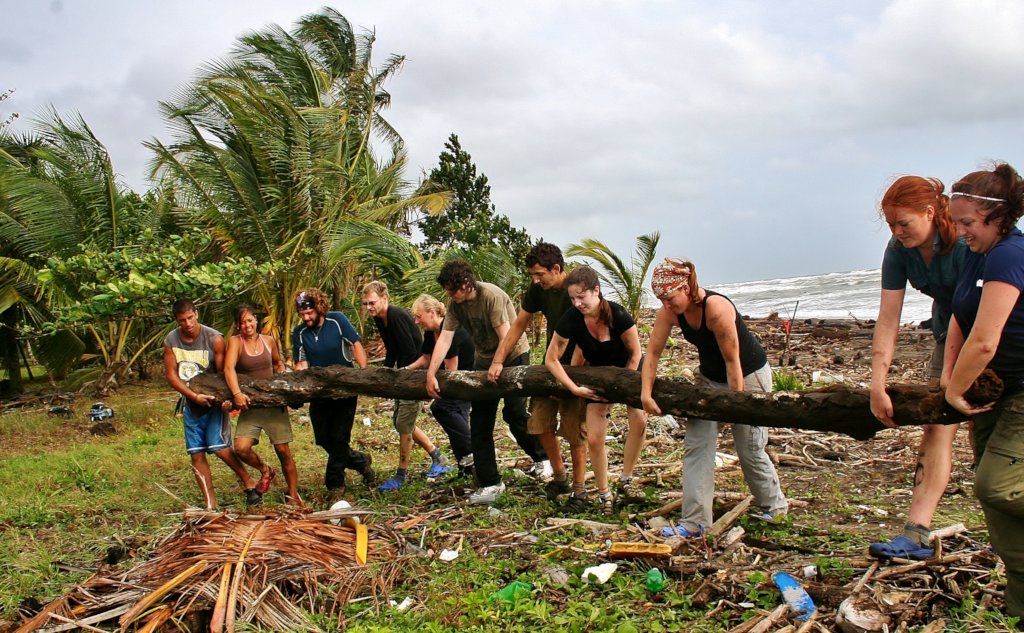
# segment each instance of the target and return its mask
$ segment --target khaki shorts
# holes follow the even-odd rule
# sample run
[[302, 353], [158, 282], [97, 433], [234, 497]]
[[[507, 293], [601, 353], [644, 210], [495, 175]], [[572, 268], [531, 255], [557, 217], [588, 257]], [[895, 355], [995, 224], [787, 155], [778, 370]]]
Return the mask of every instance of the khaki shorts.
[[927, 376], [931, 379], [937, 379], [941, 378], [943, 368], [945, 344], [946, 340], [944, 336], [935, 342], [935, 345], [931, 356], [927, 370]]
[[530, 416], [527, 423], [527, 430], [529, 434], [556, 433], [566, 439], [571, 447], [585, 445], [587, 441], [586, 418], [586, 401], [580, 398], [572, 397], [558, 399], [549, 397], [532, 397], [530, 404]]
[[416, 426], [416, 421], [421, 409], [421, 402], [409, 400], [395, 400], [395, 406], [393, 418], [394, 427], [399, 434], [412, 434]]
[[235, 437], [240, 437], [254, 439], [253, 444], [258, 444], [261, 431], [265, 431], [273, 445], [290, 443], [293, 438], [292, 430], [286, 407], [260, 407], [248, 409], [240, 413], [236, 426]]

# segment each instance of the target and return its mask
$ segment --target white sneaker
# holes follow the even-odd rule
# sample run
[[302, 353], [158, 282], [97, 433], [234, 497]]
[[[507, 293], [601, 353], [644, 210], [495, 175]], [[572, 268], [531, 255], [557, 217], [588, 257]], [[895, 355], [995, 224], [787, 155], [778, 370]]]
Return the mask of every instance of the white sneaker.
[[553, 470], [549, 460], [544, 460], [534, 463], [532, 467], [528, 470], [528, 474], [536, 478], [543, 480], [547, 480], [553, 477]]
[[503, 482], [496, 485], [482, 487], [471, 493], [468, 499], [468, 504], [489, 505], [494, 503], [497, 499], [505, 490], [505, 486]]

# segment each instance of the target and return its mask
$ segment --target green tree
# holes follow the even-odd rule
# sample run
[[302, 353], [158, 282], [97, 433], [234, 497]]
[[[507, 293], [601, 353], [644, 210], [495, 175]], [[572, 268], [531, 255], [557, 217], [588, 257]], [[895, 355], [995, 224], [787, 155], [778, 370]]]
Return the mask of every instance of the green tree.
[[569, 257], [583, 257], [592, 260], [596, 265], [595, 269], [603, 283], [612, 293], [617, 301], [633, 316], [634, 320], [638, 319], [643, 308], [647, 294], [645, 279], [656, 255], [657, 246], [660, 240], [660, 233], [656, 231], [649, 234], [639, 236], [628, 265], [602, 242], [591, 238], [584, 239], [578, 244], [570, 244], [564, 253]]
[[472, 252], [492, 246], [507, 252], [519, 268], [531, 246], [530, 237], [525, 229], [513, 227], [507, 216], [497, 213], [490, 199], [490, 188], [486, 175], [479, 173], [469, 153], [462, 148], [457, 135], [452, 134], [446, 142], [444, 151], [439, 155], [439, 163], [431, 172], [424, 186], [429, 190], [450, 192], [452, 200], [448, 208], [440, 214], [422, 218], [417, 225], [425, 238], [420, 246], [428, 255], [433, 256], [448, 249], [457, 248]]
[[[78, 114], [66, 119], [52, 110], [35, 124], [31, 136], [15, 139], [4, 131], [0, 135], [3, 150], [0, 154], [0, 286], [4, 310], [4, 337], [16, 332], [23, 335], [50, 319], [53, 308], [74, 299], [48, 290], [38, 280], [37, 271], [45, 265], [47, 257], [70, 257], [90, 248], [102, 251], [113, 251], [131, 243], [148, 222], [149, 214], [139, 198], [118, 181], [106, 149]], [[85, 345], [72, 330], [63, 330], [43, 339], [34, 339], [36, 357], [53, 370], [59, 370], [80, 356]], [[12, 378], [16, 362], [11, 362], [12, 347], [8, 344], [3, 346], [4, 364]]]
[[186, 225], [212, 233], [223, 252], [236, 258], [250, 257], [258, 263], [281, 262], [251, 298], [268, 309], [268, 323], [284, 334], [297, 319], [290, 299], [303, 286], [318, 286], [334, 296], [336, 305], [357, 316], [355, 293], [365, 276], [381, 276], [394, 283], [423, 261], [407, 239], [409, 218], [416, 212], [438, 213], [449, 202], [448, 194], [413, 191], [402, 175], [407, 161], [402, 139], [381, 114], [391, 101], [383, 85], [401, 66], [405, 58], [391, 55], [380, 68], [371, 65], [373, 33], [357, 36], [346, 19], [331, 8], [302, 18], [290, 32], [276, 26], [242, 37], [228, 59], [207, 65], [199, 77], [174, 100], [161, 105], [174, 137], [169, 145], [155, 140], [147, 144], [157, 153], [152, 172], [160, 179], [177, 219]]

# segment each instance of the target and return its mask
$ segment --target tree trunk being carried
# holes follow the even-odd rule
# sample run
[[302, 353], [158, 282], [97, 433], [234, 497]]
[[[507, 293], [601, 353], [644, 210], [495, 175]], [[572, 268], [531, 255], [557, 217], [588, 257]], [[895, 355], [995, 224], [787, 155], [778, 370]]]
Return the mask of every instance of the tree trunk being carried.
[[[740, 392], [696, 386], [679, 378], [658, 378], [652, 393], [664, 414], [784, 428], [794, 428], [843, 433], [860, 440], [866, 440], [885, 427], [871, 415], [869, 391], [839, 385], [797, 392]], [[252, 400], [252, 406], [298, 405], [319, 398], [339, 398], [361, 395], [412, 400], [426, 400], [425, 372], [383, 368], [357, 369], [334, 366], [278, 375], [269, 380], [253, 380], [239, 374], [240, 387]], [[438, 372], [441, 395], [451, 399], [468, 400], [496, 399], [507, 395], [532, 396], [566, 396], [567, 392], [542, 365], [505, 368], [497, 384], [488, 382], [484, 371]], [[963, 422], [966, 418], [946, 405], [942, 392], [915, 385], [893, 385], [888, 388], [894, 407], [894, 419], [901, 425], [950, 424]], [[609, 401], [640, 407], [640, 372], [609, 367], [573, 367], [566, 370], [577, 384], [591, 388]], [[229, 392], [221, 376], [204, 374], [192, 380], [193, 390], [216, 395], [220, 399], [229, 399]]]

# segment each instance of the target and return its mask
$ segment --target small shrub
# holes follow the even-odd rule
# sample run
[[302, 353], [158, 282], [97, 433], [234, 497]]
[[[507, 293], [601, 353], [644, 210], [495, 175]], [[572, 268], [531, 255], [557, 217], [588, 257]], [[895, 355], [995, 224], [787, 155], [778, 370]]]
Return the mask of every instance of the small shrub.
[[781, 369], [773, 371], [773, 391], [798, 391], [806, 389], [806, 385], [791, 371], [787, 369]]

